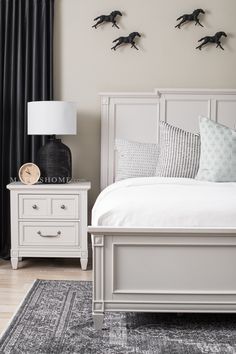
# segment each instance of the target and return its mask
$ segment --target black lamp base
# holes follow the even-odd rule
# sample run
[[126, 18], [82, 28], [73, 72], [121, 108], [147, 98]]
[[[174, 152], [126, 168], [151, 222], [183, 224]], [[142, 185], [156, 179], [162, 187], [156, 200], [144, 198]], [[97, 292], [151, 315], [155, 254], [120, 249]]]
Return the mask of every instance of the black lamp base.
[[37, 164], [40, 169], [41, 173], [41, 181], [46, 184], [64, 184], [70, 182], [72, 175], [72, 165], [71, 152], [69, 148], [58, 139], [52, 137], [45, 145], [40, 148], [37, 155]]

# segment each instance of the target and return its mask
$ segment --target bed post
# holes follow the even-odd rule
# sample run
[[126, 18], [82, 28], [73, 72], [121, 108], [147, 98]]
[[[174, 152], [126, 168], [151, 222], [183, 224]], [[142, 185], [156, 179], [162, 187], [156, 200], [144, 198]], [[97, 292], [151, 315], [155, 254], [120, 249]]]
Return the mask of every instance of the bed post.
[[92, 235], [93, 257], [93, 312], [94, 328], [97, 330], [102, 329], [103, 322], [104, 316], [104, 235]]
[[103, 314], [93, 313], [93, 317], [94, 327], [95, 330], [101, 330], [103, 326], [104, 314], [103, 312]]

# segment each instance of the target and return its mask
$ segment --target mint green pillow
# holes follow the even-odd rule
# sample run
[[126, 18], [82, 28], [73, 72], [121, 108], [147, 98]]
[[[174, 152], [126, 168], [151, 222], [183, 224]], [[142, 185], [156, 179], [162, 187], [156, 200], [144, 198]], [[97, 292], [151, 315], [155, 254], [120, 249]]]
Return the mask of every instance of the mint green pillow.
[[201, 180], [205, 180], [215, 182], [236, 182], [236, 131], [215, 122], [209, 119], [201, 116], [199, 120], [200, 126], [201, 150], [199, 170], [196, 179]]

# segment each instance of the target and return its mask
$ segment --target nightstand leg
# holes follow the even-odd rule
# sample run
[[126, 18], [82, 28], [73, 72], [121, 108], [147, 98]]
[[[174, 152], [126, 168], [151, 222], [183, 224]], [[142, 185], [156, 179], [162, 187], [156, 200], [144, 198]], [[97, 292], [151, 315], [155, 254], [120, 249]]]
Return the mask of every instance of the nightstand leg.
[[11, 261], [12, 269], [16, 270], [18, 267], [18, 258], [11, 258]]
[[83, 270], [87, 270], [88, 258], [81, 258], [80, 261], [81, 265], [81, 269]]

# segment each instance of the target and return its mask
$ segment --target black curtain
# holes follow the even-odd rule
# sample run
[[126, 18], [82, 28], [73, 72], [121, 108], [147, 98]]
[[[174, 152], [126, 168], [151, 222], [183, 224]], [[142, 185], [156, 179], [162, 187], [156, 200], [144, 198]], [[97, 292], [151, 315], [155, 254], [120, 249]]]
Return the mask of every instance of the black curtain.
[[0, 201], [0, 258], [9, 258], [10, 242], [10, 203], [9, 192], [5, 186], [13, 179], [17, 177], [19, 167], [26, 162], [35, 161], [36, 154], [39, 148], [45, 141], [46, 137], [27, 136], [27, 101], [50, 100], [53, 98], [53, 30], [54, 0], [0, 0], [0, 164], [1, 162], [0, 173], [1, 192]]

